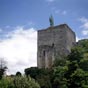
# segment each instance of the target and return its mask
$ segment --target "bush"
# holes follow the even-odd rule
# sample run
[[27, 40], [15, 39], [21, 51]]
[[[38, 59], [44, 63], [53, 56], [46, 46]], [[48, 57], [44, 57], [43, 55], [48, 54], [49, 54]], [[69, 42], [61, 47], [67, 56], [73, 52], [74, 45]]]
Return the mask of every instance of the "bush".
[[22, 77], [19, 76], [14, 78], [14, 82], [15, 88], [40, 88], [40, 85], [39, 87], [38, 83], [35, 82], [35, 80], [28, 76], [29, 77], [24, 77], [20, 76]]
[[13, 78], [9, 77], [2, 78], [2, 80], [0, 80], [0, 88], [40, 88], [39, 84], [36, 82], [35, 81], [35, 80], [28, 76], [28, 77], [23, 76], [19, 77], [21, 76], [17, 76]]
[[6, 78], [2, 78], [0, 81], [0, 88], [15, 88], [15, 87], [13, 83], [13, 79], [9, 77], [4, 77]]

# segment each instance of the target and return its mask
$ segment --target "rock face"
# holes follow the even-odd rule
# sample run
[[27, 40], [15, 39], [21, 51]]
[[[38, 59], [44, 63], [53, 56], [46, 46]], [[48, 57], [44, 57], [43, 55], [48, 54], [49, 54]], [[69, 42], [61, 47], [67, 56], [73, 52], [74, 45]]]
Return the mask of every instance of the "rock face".
[[58, 55], [67, 55], [69, 54], [71, 49], [73, 45], [76, 41], [76, 37], [75, 34], [67, 24], [61, 24], [61, 25], [49, 27], [49, 28], [41, 30], [38, 31], [38, 45], [37, 50], [38, 48], [37, 55], [37, 64], [38, 68], [48, 68], [52, 67], [53, 63], [53, 62]]

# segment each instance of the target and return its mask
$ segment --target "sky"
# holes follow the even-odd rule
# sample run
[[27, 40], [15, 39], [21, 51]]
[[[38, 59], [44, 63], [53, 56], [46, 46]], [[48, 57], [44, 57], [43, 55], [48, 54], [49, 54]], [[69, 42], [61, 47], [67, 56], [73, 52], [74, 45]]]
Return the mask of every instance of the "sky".
[[37, 30], [43, 29], [48, 27], [50, 26], [49, 19], [50, 15], [52, 15], [54, 19], [54, 25], [57, 25], [66, 23], [76, 34], [76, 41], [79, 41], [77, 40], [88, 38], [88, 10], [87, 12], [88, 6], [88, 0], [0, 0], [0, 58], [3, 58], [7, 63], [8, 71], [7, 69], [7, 74], [14, 74], [18, 71], [22, 72], [23, 73], [25, 68], [31, 67], [33, 66], [37, 66]]

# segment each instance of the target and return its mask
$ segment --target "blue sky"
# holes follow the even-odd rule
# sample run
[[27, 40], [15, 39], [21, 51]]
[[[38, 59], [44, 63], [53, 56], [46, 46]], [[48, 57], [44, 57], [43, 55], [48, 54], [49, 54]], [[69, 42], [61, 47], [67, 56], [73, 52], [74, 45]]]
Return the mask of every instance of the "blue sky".
[[[36, 46], [37, 40], [37, 30], [38, 30], [49, 27], [49, 18], [52, 13], [54, 20], [54, 24], [57, 25], [65, 23], [69, 25], [76, 34], [77, 36], [77, 40], [85, 38], [88, 38], [88, 10], [87, 12], [88, 6], [88, 0], [0, 0], [0, 57], [6, 59], [8, 63], [8, 73], [12, 73], [13, 74], [21, 68], [21, 70], [19, 71], [23, 72], [23, 69], [27, 67], [34, 66], [36, 66], [36, 60], [37, 44]], [[25, 58], [25, 62], [24, 60]], [[13, 67], [15, 68], [12, 68]]]
[[[12, 27], [21, 26], [25, 26], [25, 28], [34, 27], [38, 30], [39, 29], [43, 28], [47, 28], [49, 25], [49, 20], [48, 20], [50, 15], [52, 14], [54, 18], [55, 25], [61, 24], [62, 23], [66, 23], [76, 32], [77, 36], [81, 37], [82, 36], [78, 33], [83, 29], [80, 29], [81, 24], [82, 25], [81, 21], [78, 20], [82, 18], [83, 18], [83, 17], [87, 19], [88, 18], [88, 14], [87, 10], [88, 6], [88, 1], [86, 0], [0, 0], [0, 28], [3, 29], [3, 32], [11, 31], [13, 30]], [[9, 27], [11, 28], [8, 28]]]

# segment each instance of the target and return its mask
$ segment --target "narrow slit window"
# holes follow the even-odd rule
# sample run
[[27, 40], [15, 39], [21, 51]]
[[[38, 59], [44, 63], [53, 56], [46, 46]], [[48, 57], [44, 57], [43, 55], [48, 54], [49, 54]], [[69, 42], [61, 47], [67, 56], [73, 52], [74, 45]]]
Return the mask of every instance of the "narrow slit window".
[[43, 56], [45, 56], [45, 51], [43, 51]]

